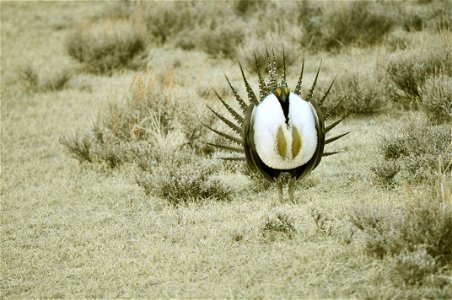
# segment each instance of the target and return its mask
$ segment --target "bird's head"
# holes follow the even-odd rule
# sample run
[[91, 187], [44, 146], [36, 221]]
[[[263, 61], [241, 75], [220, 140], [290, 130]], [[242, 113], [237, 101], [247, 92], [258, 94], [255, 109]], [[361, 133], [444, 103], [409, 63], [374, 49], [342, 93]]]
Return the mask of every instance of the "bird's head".
[[281, 103], [282, 104], [286, 103], [289, 97], [289, 91], [288, 87], [284, 86], [280, 86], [282, 87], [277, 87], [273, 93]]

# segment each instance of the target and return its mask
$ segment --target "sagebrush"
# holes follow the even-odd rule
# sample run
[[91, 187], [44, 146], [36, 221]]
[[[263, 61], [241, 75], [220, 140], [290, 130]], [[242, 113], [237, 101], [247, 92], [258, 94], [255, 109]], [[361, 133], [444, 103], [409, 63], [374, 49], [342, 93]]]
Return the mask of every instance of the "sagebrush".
[[433, 175], [443, 170], [438, 170], [438, 161], [442, 162], [442, 165], [447, 165], [447, 162], [451, 160], [450, 150], [452, 139], [450, 127], [445, 125], [432, 126], [422, 121], [418, 123], [413, 123], [407, 126], [394, 135], [386, 137], [380, 142], [380, 150], [382, 157], [381, 161], [372, 166], [372, 169], [377, 178], [381, 183], [390, 185], [399, 182], [408, 181], [412, 183], [431, 179]]

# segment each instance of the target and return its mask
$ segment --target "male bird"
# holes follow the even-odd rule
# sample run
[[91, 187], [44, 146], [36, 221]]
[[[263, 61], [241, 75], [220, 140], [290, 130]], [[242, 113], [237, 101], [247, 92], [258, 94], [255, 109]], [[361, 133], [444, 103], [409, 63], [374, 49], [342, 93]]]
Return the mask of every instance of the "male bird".
[[303, 178], [318, 166], [322, 157], [338, 153], [339, 152], [324, 152], [324, 146], [346, 135], [348, 132], [325, 140], [325, 134], [340, 123], [347, 115], [325, 128], [324, 122], [337, 106], [323, 117], [320, 109], [334, 82], [334, 80], [317, 105], [312, 99], [320, 69], [319, 67], [314, 82], [305, 99], [301, 97], [301, 85], [303, 76], [304, 60], [295, 91], [291, 92], [288, 87], [286, 75], [285, 58], [283, 51], [283, 71], [282, 78], [279, 84], [277, 78], [277, 67], [275, 55], [270, 56], [267, 51], [267, 59], [268, 81], [264, 82], [257, 59], [255, 59], [260, 91], [259, 101], [248, 82], [241, 66], [240, 68], [250, 103], [245, 102], [231, 84], [226, 75], [226, 79], [242, 111], [240, 114], [229, 105], [215, 92], [221, 102], [233, 117], [234, 122], [208, 107], [215, 115], [237, 134], [235, 136], [204, 125], [210, 129], [238, 146], [208, 143], [215, 147], [233, 152], [244, 153], [245, 157], [223, 157], [227, 160], [245, 160], [251, 169], [258, 172], [269, 181], [277, 183], [280, 200], [283, 198], [283, 185], [288, 182], [288, 192], [290, 201], [294, 199], [294, 184], [296, 180]]

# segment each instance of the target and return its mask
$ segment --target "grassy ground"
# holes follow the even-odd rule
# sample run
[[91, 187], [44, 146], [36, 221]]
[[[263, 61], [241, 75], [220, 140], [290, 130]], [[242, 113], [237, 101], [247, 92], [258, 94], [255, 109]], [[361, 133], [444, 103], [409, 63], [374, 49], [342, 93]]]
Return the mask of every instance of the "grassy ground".
[[[117, 168], [111, 169], [102, 164], [77, 162], [59, 141], [61, 137], [90, 129], [109, 102], [120, 102], [129, 97], [131, 81], [142, 71], [124, 70], [108, 76], [84, 71], [66, 52], [65, 39], [74, 26], [88, 17], [101, 15], [109, 5], [104, 3], [1, 2], [1, 12], [1, 294], [3, 298], [103, 298], [126, 297], [164, 298], [396, 298], [419, 297], [450, 298], [452, 294], [451, 266], [447, 264], [430, 278], [433, 283], [402, 284], [391, 277], [395, 257], [376, 258], [366, 252], [366, 236], [350, 223], [351, 212], [358, 207], [402, 207], [407, 195], [400, 185], [389, 189], [376, 182], [371, 167], [380, 160], [379, 140], [423, 116], [420, 111], [384, 110], [377, 114], [358, 115], [347, 120], [335, 132], [352, 131], [348, 136], [334, 144], [331, 149], [347, 149], [345, 153], [326, 158], [296, 193], [296, 203], [278, 203], [276, 189], [252, 191], [253, 181], [241, 173], [224, 168], [215, 176], [233, 191], [229, 202], [209, 199], [176, 206], [153, 194], [148, 194], [136, 183], [137, 167], [130, 161]], [[151, 44], [147, 61], [151, 73], [158, 77], [167, 74], [167, 65], [175, 65], [173, 89], [201, 106], [203, 101], [210, 101], [209, 87], [225, 90], [224, 71], [239, 85], [240, 73], [235, 61], [224, 58], [215, 58], [198, 49], [185, 50], [166, 45]], [[306, 55], [307, 83], [311, 83], [319, 60], [323, 60], [322, 71], [328, 79], [331, 71], [343, 77], [350, 68], [360, 71], [374, 69], [385, 61], [389, 54], [385, 47], [351, 48], [338, 52], [319, 52]], [[57, 71], [69, 68], [73, 74], [61, 89], [28, 90], [18, 76], [23, 66], [33, 66], [43, 82]], [[272, 219], [286, 215], [292, 227], [291, 233], [265, 229]], [[292, 78], [296, 78], [301, 56], [288, 71]]]

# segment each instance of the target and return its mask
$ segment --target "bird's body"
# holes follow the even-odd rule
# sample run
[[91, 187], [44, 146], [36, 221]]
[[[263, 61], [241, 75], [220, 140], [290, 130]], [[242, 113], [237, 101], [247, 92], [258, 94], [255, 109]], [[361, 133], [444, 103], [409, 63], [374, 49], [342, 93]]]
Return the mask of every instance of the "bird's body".
[[342, 135], [325, 140], [326, 133], [342, 121], [345, 117], [325, 128], [324, 123], [324, 118], [319, 107], [325, 99], [330, 89], [332, 84], [318, 105], [311, 100], [312, 95], [316, 84], [318, 72], [306, 100], [300, 94], [304, 66], [295, 89], [292, 93], [287, 86], [286, 72], [284, 67], [281, 84], [277, 84], [276, 73], [276, 61], [267, 54], [269, 79], [267, 84], [263, 79], [256, 59], [256, 65], [259, 81], [261, 99], [258, 100], [247, 81], [242, 68], [240, 67], [250, 103], [246, 104], [226, 77], [229, 84], [242, 111], [242, 115], [238, 113], [217, 94], [219, 99], [236, 121], [234, 123], [211, 109], [217, 117], [230, 127], [239, 137], [207, 127], [227, 139], [239, 145], [239, 147], [230, 146], [219, 144], [210, 144], [222, 149], [237, 152], [244, 153], [246, 157], [228, 157], [224, 159], [245, 159], [251, 169], [258, 172], [266, 179], [277, 183], [281, 199], [282, 197], [282, 184], [289, 183], [289, 197], [293, 200], [293, 187], [295, 180], [303, 178], [319, 165], [321, 157], [337, 153], [336, 152], [324, 153], [324, 145], [343, 136]]
[[318, 140], [316, 126], [316, 114], [311, 104], [294, 93], [290, 93], [288, 99], [289, 103], [288, 118], [286, 119], [280, 104], [277, 98], [274, 94], [270, 94], [258, 105], [253, 107], [252, 115], [250, 120], [253, 127], [253, 138], [257, 154], [264, 163], [271, 168], [278, 170], [290, 170], [306, 164], [314, 154], [318, 144]]

